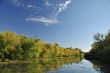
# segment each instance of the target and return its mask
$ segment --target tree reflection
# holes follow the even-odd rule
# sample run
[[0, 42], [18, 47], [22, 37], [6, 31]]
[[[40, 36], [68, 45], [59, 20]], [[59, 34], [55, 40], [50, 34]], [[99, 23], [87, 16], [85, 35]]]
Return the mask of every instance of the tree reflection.
[[100, 71], [100, 73], [110, 73], [110, 64], [106, 63], [104, 63], [97, 61], [92, 61], [93, 65], [94, 65], [94, 69], [98, 71]]
[[65, 64], [79, 63], [80, 62], [82, 58], [78, 57], [76, 58], [65, 58], [51, 59], [45, 58], [47, 59], [39, 59], [36, 61], [30, 62], [32, 63], [27, 63], [13, 64], [0, 64], [0, 73], [42, 73], [53, 70], [56, 70], [61, 67]]

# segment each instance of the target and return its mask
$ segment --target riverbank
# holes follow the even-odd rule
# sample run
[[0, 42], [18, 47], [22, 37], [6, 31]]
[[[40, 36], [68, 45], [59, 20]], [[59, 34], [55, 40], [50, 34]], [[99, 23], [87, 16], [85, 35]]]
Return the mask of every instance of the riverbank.
[[[110, 64], [110, 58], [104, 55], [104, 56], [98, 56], [94, 54], [91, 54], [91, 53], [86, 53], [84, 57], [86, 60], [89, 60], [89, 61], [96, 62], [96, 61], [100, 63], [103, 63], [103, 64]], [[105, 57], [104, 56], [105, 56]]]
[[1, 62], [6, 61], [15, 60], [13, 61], [20, 60], [33, 60], [39, 58], [50, 58], [65, 57], [70, 57], [83, 56], [83, 54], [84, 54], [82, 50], [78, 48], [66, 47], [68, 48], [63, 47], [56, 43], [52, 44], [54, 43], [47, 43], [40, 39], [33, 37], [28, 37], [23, 35], [19, 35], [14, 32], [0, 32], [0, 58]]

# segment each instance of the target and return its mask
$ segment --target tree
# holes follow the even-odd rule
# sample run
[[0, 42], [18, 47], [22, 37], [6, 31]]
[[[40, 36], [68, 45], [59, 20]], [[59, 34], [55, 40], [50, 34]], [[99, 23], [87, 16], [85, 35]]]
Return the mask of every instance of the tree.
[[83, 56], [79, 53], [82, 53], [82, 51], [78, 49], [73, 49], [72, 47], [68, 48], [66, 48], [62, 47], [55, 43], [56, 44], [46, 43], [43, 41], [37, 38], [32, 38], [32, 37], [30, 38], [23, 35], [18, 35], [14, 32], [3, 32], [1, 33], [0, 34], [0, 61], [3, 60], [1, 61], [10, 60], [28, 60], [32, 59], [31, 60], [39, 58], [49, 58], [64, 57], [70, 57], [79, 56]]

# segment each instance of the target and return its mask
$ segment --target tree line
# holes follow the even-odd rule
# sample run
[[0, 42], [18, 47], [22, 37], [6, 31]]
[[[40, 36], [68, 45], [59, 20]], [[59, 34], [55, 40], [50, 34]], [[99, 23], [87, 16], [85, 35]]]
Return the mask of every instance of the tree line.
[[29, 37], [22, 35], [18, 35], [14, 32], [1, 32], [0, 35], [0, 61], [13, 60], [27, 60], [31, 59], [29, 60], [40, 58], [48, 58], [63, 57], [70, 57], [83, 56], [83, 52], [79, 49], [77, 48], [66, 48], [62, 47], [57, 44], [54, 44], [46, 43], [43, 41], [37, 38], [33, 37]]
[[96, 59], [104, 62], [105, 61], [106, 62], [110, 60], [110, 30], [108, 33], [104, 35], [105, 34], [97, 33], [94, 35], [94, 43], [92, 44], [92, 48], [89, 53], [86, 53], [85, 56], [86, 58], [91, 59]]

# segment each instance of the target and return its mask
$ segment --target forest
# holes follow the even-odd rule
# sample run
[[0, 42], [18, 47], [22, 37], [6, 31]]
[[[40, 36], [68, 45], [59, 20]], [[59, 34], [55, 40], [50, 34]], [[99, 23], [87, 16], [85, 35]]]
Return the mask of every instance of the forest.
[[55, 43], [56, 44], [47, 43], [35, 37], [28, 37], [24, 35], [18, 35], [14, 32], [1, 32], [0, 35], [0, 62], [2, 62], [12, 60], [32, 60], [40, 58], [50, 58], [65, 57], [80, 57], [84, 56], [84, 54], [80, 49], [76, 48], [71, 48], [73, 47], [67, 48], [62, 47]]
[[92, 45], [92, 49], [90, 50], [91, 51], [85, 54], [85, 58], [93, 60], [98, 60], [104, 62], [108, 63], [106, 62], [110, 63], [109, 61], [110, 59], [110, 31], [106, 34], [96, 33], [94, 36], [94, 43]]

